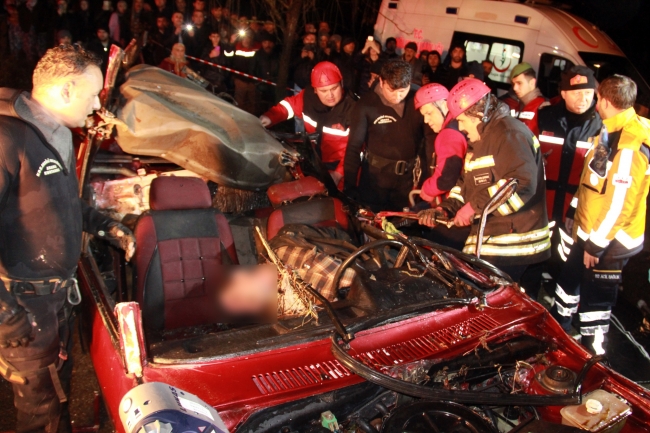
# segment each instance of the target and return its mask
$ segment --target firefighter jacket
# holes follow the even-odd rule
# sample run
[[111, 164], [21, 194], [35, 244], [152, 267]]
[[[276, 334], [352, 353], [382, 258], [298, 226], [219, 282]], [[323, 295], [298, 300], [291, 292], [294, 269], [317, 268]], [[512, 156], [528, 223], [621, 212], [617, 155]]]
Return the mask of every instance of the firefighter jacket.
[[[258, 43], [250, 47], [244, 47], [241, 43], [237, 43], [233, 50], [224, 50], [224, 56], [229, 59], [232, 65], [232, 69], [247, 74], [252, 74], [255, 53], [257, 52], [260, 47]], [[246, 82], [252, 82], [255, 80], [239, 74], [235, 74], [232, 79], [234, 79]]]
[[540, 132], [538, 136], [545, 162], [547, 208], [549, 219], [562, 226], [564, 222], [570, 203], [578, 188], [586, 151], [591, 147], [590, 139], [598, 134], [602, 125], [601, 119], [595, 109], [595, 104], [583, 114], [579, 115], [569, 112], [563, 100], [559, 104], [540, 109], [538, 122]]
[[643, 244], [646, 214], [646, 199], [650, 185], [650, 121], [636, 115], [634, 108], [630, 108], [603, 122], [609, 133], [609, 146], [611, 150], [607, 164], [607, 170], [604, 177], [600, 177], [589, 166], [599, 137], [594, 137], [594, 145], [587, 153], [578, 192], [571, 206], [575, 205], [574, 240], [583, 243], [585, 251], [594, 256], [601, 256], [607, 248], [618, 247], [618, 243], [631, 255], [641, 249]]
[[526, 126], [509, 115], [508, 108], [504, 103], [499, 103], [497, 111], [487, 123], [479, 124], [478, 129], [481, 137], [478, 142], [469, 143], [462, 177], [441, 206], [452, 216], [466, 203], [470, 203], [476, 215], [463, 252], [475, 255], [479, 218], [487, 203], [500, 187], [511, 177], [519, 181], [516, 191], [509, 199], [488, 217], [485, 229], [481, 257], [498, 266], [508, 266], [538, 263], [549, 258], [551, 244], [545, 205], [545, 190], [542, 158], [537, 139]]
[[463, 164], [467, 150], [467, 141], [465, 135], [459, 131], [457, 121], [453, 120], [443, 129], [437, 134], [434, 145], [435, 162], [432, 164], [434, 167], [432, 176], [425, 180], [421, 189], [427, 195], [434, 198], [440, 196], [444, 197], [456, 184], [463, 171]]
[[538, 88], [536, 88], [524, 96], [521, 100], [510, 94], [503, 101], [510, 107], [512, 117], [519, 119], [522, 122], [537, 136], [539, 132], [538, 127], [538, 110], [541, 108], [549, 105], [548, 99], [543, 96]]
[[320, 100], [312, 87], [309, 86], [294, 96], [287, 97], [264, 114], [271, 120], [271, 126], [286, 120], [296, 117], [304, 120], [306, 132], [310, 134], [317, 132], [321, 134], [319, 151], [322, 160], [330, 169], [343, 175], [343, 163], [350, 131], [350, 117], [355, 101], [347, 91], [341, 101], [334, 107], [326, 107]]
[[112, 220], [89, 206], [79, 198], [79, 186], [75, 171], [74, 156], [70, 133], [70, 156], [64, 160], [51, 142], [54, 138], [56, 129], [30, 118], [22, 118], [14, 107], [18, 98], [30, 98], [26, 92], [21, 94], [11, 89], [0, 89], [0, 275], [16, 279], [43, 279], [59, 277], [64, 279], [73, 277], [81, 249], [82, 230], [96, 234], [101, 230], [105, 230]]

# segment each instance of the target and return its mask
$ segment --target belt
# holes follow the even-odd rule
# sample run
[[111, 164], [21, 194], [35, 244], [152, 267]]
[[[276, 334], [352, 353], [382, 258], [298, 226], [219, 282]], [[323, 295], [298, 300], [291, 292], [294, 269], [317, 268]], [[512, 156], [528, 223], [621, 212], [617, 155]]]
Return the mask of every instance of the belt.
[[3, 276], [0, 278], [13, 295], [30, 295], [43, 296], [57, 293], [62, 290], [67, 290], [67, 295], [69, 303], [73, 305], [77, 305], [81, 302], [81, 297], [76, 278], [71, 278], [65, 279], [57, 278], [46, 280], [19, 280], [7, 278]]
[[415, 166], [415, 159], [407, 160], [396, 160], [382, 157], [369, 152], [366, 155], [369, 165], [378, 168], [383, 168], [389, 166], [394, 166], [394, 173], [397, 175], [404, 175]]

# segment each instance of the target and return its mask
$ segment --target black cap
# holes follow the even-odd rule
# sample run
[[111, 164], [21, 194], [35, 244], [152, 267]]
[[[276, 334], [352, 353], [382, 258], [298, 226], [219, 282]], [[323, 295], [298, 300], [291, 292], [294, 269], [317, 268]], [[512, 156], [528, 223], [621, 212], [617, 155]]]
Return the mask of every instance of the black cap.
[[342, 40], [341, 47], [343, 47], [351, 43], [355, 43], [355, 42], [354, 38], [347, 36], [349, 37], [344, 37]]
[[476, 61], [471, 61], [473, 62], [468, 62], [467, 67], [467, 71], [466, 76], [473, 75], [473, 77], [482, 81], [484, 80], [484, 71], [482, 65]]
[[577, 65], [563, 72], [560, 85], [560, 90], [566, 91], [568, 90], [591, 89], [597, 90], [597, 83], [593, 72], [589, 67]]
[[390, 38], [387, 38], [385, 43], [387, 44], [392, 41], [392, 42], [396, 43], [396, 38], [392, 37], [388, 37]]
[[405, 46], [405, 50], [407, 49], [411, 49], [415, 51], [416, 53], [418, 50], [418, 48], [416, 43], [411, 41], [412, 42], [408, 42]]

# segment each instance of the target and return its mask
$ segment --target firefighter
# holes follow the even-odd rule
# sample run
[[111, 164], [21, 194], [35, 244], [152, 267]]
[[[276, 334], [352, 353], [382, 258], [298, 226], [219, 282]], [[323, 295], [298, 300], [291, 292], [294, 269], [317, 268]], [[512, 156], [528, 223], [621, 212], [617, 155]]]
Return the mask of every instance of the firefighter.
[[552, 276], [558, 277], [560, 270], [568, 255], [573, 242], [571, 238], [573, 220], [566, 217], [572, 199], [577, 190], [586, 152], [591, 146], [590, 139], [598, 134], [602, 125], [601, 119], [596, 110], [594, 96], [596, 88], [596, 80], [591, 69], [584, 66], [573, 66], [562, 75], [560, 87], [562, 100], [558, 104], [540, 109], [538, 117], [540, 133], [538, 137], [545, 160], [547, 210], [553, 231], [552, 240], [552, 250], [553, 258], [549, 264], [548, 268]]
[[[424, 118], [424, 122], [437, 134], [432, 151], [427, 150], [427, 155], [431, 176], [425, 180], [421, 188], [420, 198], [435, 205], [447, 197], [448, 193], [456, 184], [462, 173], [464, 160], [467, 150], [467, 141], [465, 135], [458, 130], [458, 122], [453, 119], [442, 128], [448, 113], [447, 100], [449, 92], [442, 84], [433, 83], [425, 85], [417, 91], [414, 101], [416, 109], [419, 109]], [[423, 236], [432, 241], [450, 246], [461, 250], [469, 233], [469, 227], [454, 227], [450, 229], [443, 227], [435, 227], [423, 232]]]
[[[414, 170], [425, 137], [425, 126], [428, 131], [427, 139], [433, 140], [431, 129], [424, 124], [423, 117], [413, 103], [414, 95], [410, 93], [411, 75], [411, 66], [402, 60], [394, 59], [384, 63], [381, 70], [379, 80], [371, 91], [362, 96], [352, 111], [350, 137], [345, 155], [344, 168], [344, 177], [345, 189], [349, 194], [374, 211], [385, 210], [401, 210], [409, 204], [408, 196], [413, 187], [419, 180], [414, 178]], [[360, 154], [365, 144], [365, 156], [362, 161]]]
[[317, 132], [321, 134], [319, 152], [322, 160], [329, 171], [336, 184], [340, 184], [343, 177], [343, 162], [350, 132], [350, 115], [356, 99], [343, 87], [342, 75], [338, 68], [331, 62], [325, 61], [317, 64], [311, 71], [311, 86], [300, 91], [297, 95], [288, 97], [262, 115], [260, 119], [263, 126], [269, 127], [294, 117], [304, 120], [306, 132], [310, 134]]
[[536, 135], [538, 134], [538, 109], [549, 105], [548, 99], [544, 97], [539, 89], [536, 85], [536, 72], [529, 63], [523, 62], [514, 67], [511, 73], [511, 78], [512, 90], [504, 100], [511, 109], [511, 115], [521, 121]]
[[62, 45], [47, 51], [36, 66], [33, 76], [33, 89], [31, 93], [4, 88], [0, 92], [0, 187], [0, 374], [13, 383], [14, 401], [17, 411], [17, 432], [39, 431], [56, 432], [59, 425], [65, 432], [71, 429], [65, 403], [72, 364], [66, 361], [70, 331], [68, 320], [72, 303], [78, 303], [80, 297], [75, 278], [76, 267], [81, 248], [82, 230], [108, 240], [126, 250], [128, 261], [134, 252], [135, 242], [132, 233], [119, 223], [101, 214], [79, 199], [79, 186], [75, 171], [75, 159], [70, 128], [83, 127], [87, 116], [100, 107], [98, 96], [103, 83], [99, 60], [78, 46]]
[[434, 216], [452, 217], [456, 227], [472, 226], [463, 251], [469, 254], [476, 254], [478, 220], [487, 202], [507, 179], [516, 178], [519, 182], [516, 192], [487, 219], [481, 257], [505, 271], [517, 282], [528, 266], [546, 260], [550, 255], [550, 243], [544, 196], [545, 192], [542, 159], [538, 141], [528, 128], [510, 116], [507, 105], [498, 101], [487, 86], [479, 80], [471, 78], [461, 82], [452, 89], [447, 100], [449, 111], [447, 122], [454, 118], [458, 120], [459, 129], [466, 132], [468, 137], [468, 152], [465, 159], [463, 175], [440, 207], [419, 212], [420, 223], [429, 226], [435, 226]]
[[573, 226], [573, 246], [557, 283], [552, 313], [565, 330], [570, 331], [572, 314], [579, 313], [579, 330], [583, 345], [595, 353], [603, 354], [604, 335], [608, 332], [611, 309], [616, 303], [618, 288], [621, 282], [621, 272], [630, 257], [642, 250], [643, 246], [646, 215], [646, 200], [650, 183], [650, 121], [637, 115], [633, 107], [637, 93], [636, 84], [629, 77], [614, 75], [602, 81], [598, 87], [596, 108], [603, 120], [605, 131], [593, 140], [595, 145], [587, 152], [578, 191], [572, 204], [575, 208], [575, 220]]
[[[250, 29], [241, 31], [240, 39], [236, 44], [233, 51], [225, 51], [224, 54], [230, 61], [234, 70], [248, 74], [252, 74], [252, 70], [254, 61], [254, 57], [260, 46], [255, 43], [252, 31]], [[234, 92], [234, 97], [239, 108], [250, 113], [254, 113], [256, 109], [256, 84], [254, 80], [245, 76], [237, 74], [233, 74]]]

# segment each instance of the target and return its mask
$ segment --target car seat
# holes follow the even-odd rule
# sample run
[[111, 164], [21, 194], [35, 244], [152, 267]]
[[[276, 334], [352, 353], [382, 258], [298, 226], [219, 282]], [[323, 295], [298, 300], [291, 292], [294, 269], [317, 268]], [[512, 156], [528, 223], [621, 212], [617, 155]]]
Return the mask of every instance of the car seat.
[[147, 331], [159, 331], [218, 322], [216, 303], [214, 292], [224, 277], [224, 265], [237, 264], [237, 257], [231, 230], [223, 214], [213, 207], [210, 192], [205, 182], [199, 178], [179, 177], [158, 177], [152, 182], [150, 192], [150, 211], [142, 215], [135, 228], [137, 248], [134, 258], [135, 287], [136, 299], [141, 305], [144, 326]]

